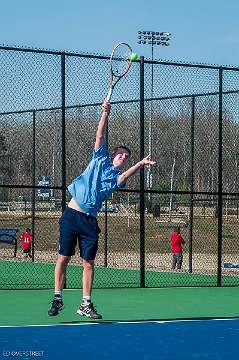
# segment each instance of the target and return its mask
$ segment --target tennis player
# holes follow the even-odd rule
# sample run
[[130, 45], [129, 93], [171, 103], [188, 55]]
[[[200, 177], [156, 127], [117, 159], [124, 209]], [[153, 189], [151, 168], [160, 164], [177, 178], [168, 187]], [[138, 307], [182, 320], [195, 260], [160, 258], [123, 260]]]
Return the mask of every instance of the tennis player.
[[62, 292], [65, 282], [67, 266], [71, 258], [75, 253], [75, 248], [78, 240], [83, 266], [82, 286], [83, 288], [83, 300], [76, 313], [95, 319], [101, 319], [102, 317], [97, 311], [93, 304], [91, 297], [94, 275], [94, 263], [98, 247], [98, 239], [100, 231], [97, 221], [97, 214], [101, 208], [102, 202], [112, 194], [115, 190], [124, 188], [129, 177], [135, 174], [142, 166], [156, 164], [148, 156], [141, 160], [124, 172], [122, 170], [129, 158], [131, 153], [129, 149], [125, 146], [120, 146], [114, 149], [111, 161], [108, 151], [104, 144], [104, 138], [110, 110], [110, 103], [105, 100], [103, 104], [103, 111], [98, 126], [92, 159], [85, 171], [67, 187], [72, 197], [60, 220], [59, 256], [55, 268], [55, 292], [51, 308], [48, 311], [49, 316], [56, 316], [63, 309]]

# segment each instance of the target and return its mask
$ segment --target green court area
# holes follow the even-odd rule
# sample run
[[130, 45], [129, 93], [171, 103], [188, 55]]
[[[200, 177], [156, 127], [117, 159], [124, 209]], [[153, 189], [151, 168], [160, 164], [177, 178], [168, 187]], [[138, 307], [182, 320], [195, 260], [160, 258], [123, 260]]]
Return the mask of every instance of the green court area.
[[[239, 317], [239, 287], [227, 287], [219, 288], [211, 287], [209, 288], [160, 288], [145, 289], [140, 288], [108, 289], [95, 289], [93, 292], [93, 298], [94, 304], [99, 312], [103, 315], [103, 319], [96, 322], [107, 322], [111, 323], [125, 321], [154, 321], [180, 319], [200, 319], [223, 318], [235, 318]], [[77, 314], [76, 311], [81, 301], [82, 293], [81, 289], [76, 290], [64, 290], [63, 295], [64, 309], [57, 317], [49, 317], [47, 311], [50, 307], [53, 294], [51, 290], [0, 290], [0, 326], [23, 325], [35, 325], [48, 324], [52, 325], [61, 324], [77, 324], [83, 322], [95, 322]]]
[[[17, 262], [5, 261], [0, 261], [0, 288], [5, 289], [48, 289], [54, 287], [54, 270], [55, 264], [50, 263]], [[145, 287], [164, 287], [187, 286], [191, 287], [198, 286], [207, 286], [212, 287], [217, 286], [217, 274], [209, 274], [181, 272], [175, 272], [145, 271]], [[121, 288], [140, 287], [140, 270], [114, 268], [96, 267], [94, 284], [95, 288]], [[81, 287], [82, 266], [78, 265], [69, 265], [67, 272], [67, 288], [72, 289]], [[222, 276], [222, 285], [227, 286], [239, 286], [239, 277], [236, 275], [227, 275]]]

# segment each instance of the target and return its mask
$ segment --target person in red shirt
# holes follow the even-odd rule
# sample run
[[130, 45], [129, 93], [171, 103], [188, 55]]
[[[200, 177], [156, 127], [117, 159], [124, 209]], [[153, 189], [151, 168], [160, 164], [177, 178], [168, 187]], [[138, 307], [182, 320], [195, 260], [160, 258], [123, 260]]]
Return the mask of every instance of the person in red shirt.
[[183, 258], [183, 252], [182, 245], [186, 243], [185, 242], [180, 233], [180, 227], [178, 226], [176, 226], [173, 231], [171, 235], [172, 254], [173, 258], [172, 263], [172, 269], [173, 271], [176, 267], [177, 265], [177, 269], [180, 270], [182, 266]]
[[22, 243], [22, 248], [25, 258], [30, 257], [30, 258], [32, 257], [31, 252], [32, 239], [32, 235], [29, 228], [27, 228], [25, 232], [21, 235], [19, 239]]

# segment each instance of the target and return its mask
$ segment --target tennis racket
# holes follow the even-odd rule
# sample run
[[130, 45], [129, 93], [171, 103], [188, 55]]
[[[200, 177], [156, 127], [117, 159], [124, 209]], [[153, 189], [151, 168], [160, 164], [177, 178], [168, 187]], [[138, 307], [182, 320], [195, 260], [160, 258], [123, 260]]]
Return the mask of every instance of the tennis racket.
[[113, 91], [116, 85], [119, 81], [121, 79], [127, 74], [130, 69], [132, 62], [131, 58], [132, 50], [130, 46], [126, 43], [122, 42], [122, 43], [117, 44], [112, 51], [110, 58], [110, 66], [109, 85], [109, 89], [108, 94], [106, 98], [107, 101], [110, 101]]

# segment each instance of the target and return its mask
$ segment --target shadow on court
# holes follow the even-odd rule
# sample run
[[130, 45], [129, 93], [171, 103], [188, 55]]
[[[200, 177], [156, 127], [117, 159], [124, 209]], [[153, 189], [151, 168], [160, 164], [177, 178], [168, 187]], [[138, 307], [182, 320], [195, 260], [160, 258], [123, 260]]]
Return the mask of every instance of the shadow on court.
[[[125, 319], [123, 322], [126, 323], [134, 323], [151, 322], [155, 322], [182, 321], [186, 321], [190, 320], [194, 321], [211, 320], [239, 320], [239, 316], [237, 317], [216, 317], [218, 318], [212, 317], [202, 317], [184, 318], [151, 318], [147, 320], [140, 320], [134, 319], [136, 320]], [[106, 320], [108, 321], [100, 320], [93, 320], [85, 318], [86, 321], [87, 319], [87, 322], [103, 324], [107, 325], [108, 324], [115, 324], [122, 323], [122, 321], [123, 320], [118, 319]], [[86, 322], [82, 320], [78, 320], [80, 321], [73, 321], [67, 322], [67, 321], [60, 322], [58, 323], [64, 325], [69, 324], [83, 324]]]

